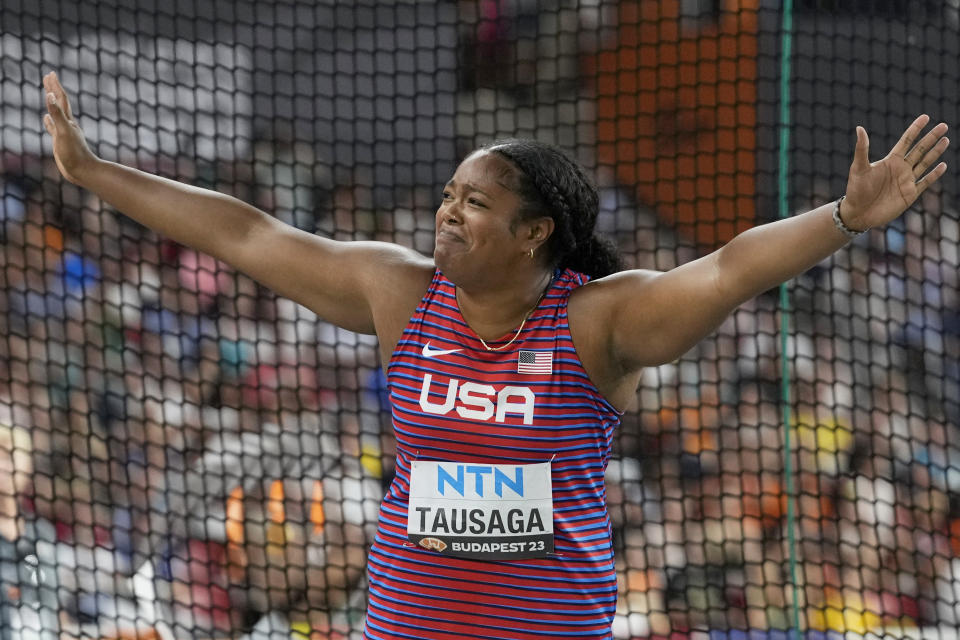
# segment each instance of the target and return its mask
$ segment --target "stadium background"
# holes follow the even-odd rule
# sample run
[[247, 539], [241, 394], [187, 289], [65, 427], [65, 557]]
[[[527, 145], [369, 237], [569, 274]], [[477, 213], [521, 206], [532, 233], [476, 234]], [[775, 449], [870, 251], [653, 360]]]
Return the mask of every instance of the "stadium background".
[[[867, 127], [875, 154], [888, 147], [917, 112], [958, 124], [958, 8], [955, 1], [859, 0], [468, 0], [440, 2], [70, 2], [5, 0], [0, 7], [0, 260], [4, 287], [0, 296], [0, 581], [0, 638], [170, 637], [353, 638], [362, 624], [364, 550], [393, 449], [373, 340], [335, 329], [206, 256], [165, 241], [58, 178], [41, 125], [41, 73], [58, 70], [90, 141], [102, 156], [238, 196], [292, 224], [340, 239], [385, 239], [430, 253], [438, 190], [466, 151], [500, 136], [532, 136], [562, 145], [591, 169], [602, 191], [601, 229], [615, 238], [630, 266], [665, 269], [693, 258], [745, 227], [837, 198], [843, 190], [857, 123]], [[953, 170], [900, 220], [866, 236], [786, 287], [787, 311], [774, 291], [742, 307], [711, 337], [675, 363], [648, 371], [624, 422], [608, 477], [622, 594], [614, 630], [617, 638], [783, 638], [798, 625], [807, 638], [845, 632], [946, 637], [960, 625], [960, 405], [960, 318], [957, 294], [960, 233]], [[781, 344], [786, 345], [787, 380], [780, 371]]]

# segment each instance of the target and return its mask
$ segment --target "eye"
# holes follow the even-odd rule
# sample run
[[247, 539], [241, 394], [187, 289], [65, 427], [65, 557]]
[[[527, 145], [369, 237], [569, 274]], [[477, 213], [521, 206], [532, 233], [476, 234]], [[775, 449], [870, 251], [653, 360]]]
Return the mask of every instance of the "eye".
[[448, 200], [453, 198], [452, 194], [448, 191], [444, 190], [442, 193], [441, 199], [444, 200]]
[[479, 200], [475, 198], [469, 198], [468, 200], [468, 204], [472, 206], [481, 207], [487, 207], [484, 203]]

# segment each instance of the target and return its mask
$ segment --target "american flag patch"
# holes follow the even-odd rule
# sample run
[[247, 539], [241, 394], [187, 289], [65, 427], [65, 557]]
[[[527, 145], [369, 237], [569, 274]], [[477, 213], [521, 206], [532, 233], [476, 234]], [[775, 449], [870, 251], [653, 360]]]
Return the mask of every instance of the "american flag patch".
[[517, 373], [522, 374], [530, 374], [534, 375], [539, 374], [552, 374], [552, 363], [553, 351], [533, 351], [519, 350]]

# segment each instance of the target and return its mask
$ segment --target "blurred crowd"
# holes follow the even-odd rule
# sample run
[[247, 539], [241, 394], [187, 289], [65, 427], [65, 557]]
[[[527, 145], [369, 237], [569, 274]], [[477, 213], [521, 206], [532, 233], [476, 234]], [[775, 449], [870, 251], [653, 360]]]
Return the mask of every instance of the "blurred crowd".
[[[812, 630], [864, 632], [936, 626], [954, 630], [960, 622], [960, 483], [958, 341], [960, 219], [945, 193], [931, 189], [906, 215], [884, 231], [874, 231], [790, 284], [790, 311], [781, 312], [776, 291], [742, 306], [710, 339], [672, 365], [650, 372], [639, 392], [638, 429], [623, 428], [621, 461], [608, 477], [612, 501], [623, 501], [619, 533], [623, 550], [623, 628], [635, 634], [697, 629], [785, 629], [792, 626], [792, 603], [799, 602], [802, 626]], [[783, 328], [787, 333], [789, 413], [784, 413], [783, 373], [778, 355]], [[811, 195], [812, 204], [827, 202], [831, 196], [818, 184]], [[789, 477], [784, 453], [788, 438], [792, 453]], [[796, 499], [788, 520], [788, 494]], [[626, 229], [628, 241], [639, 234]]]
[[[11, 564], [33, 563], [34, 603], [35, 620], [13, 607], [25, 629], [36, 623], [38, 639], [69, 637], [91, 624], [120, 638], [126, 626], [170, 627], [170, 637], [248, 633], [279, 612], [284, 630], [310, 628], [314, 638], [350, 637], [362, 617], [364, 552], [392, 461], [387, 406], [374, 340], [333, 328], [302, 307], [273, 295], [222, 263], [162, 239], [59, 180], [49, 159], [8, 156], [3, 163], [3, 267], [0, 450], [6, 452], [0, 536], [13, 545]], [[671, 636], [696, 630], [788, 629], [796, 582], [806, 628], [862, 632], [897, 626], [960, 625], [960, 467], [957, 358], [960, 222], [945, 193], [931, 190], [899, 223], [871, 233], [791, 284], [787, 337], [790, 415], [783, 415], [778, 298], [771, 293], [743, 306], [710, 338], [677, 362], [648, 371], [621, 429], [608, 481], [621, 581], [617, 637]], [[309, 149], [295, 144], [263, 145], [251, 161], [197, 171], [192, 179], [250, 200], [297, 226], [345, 240], [387, 240], [431, 252], [432, 194], [415, 188], [390, 203], [379, 202], [363, 182], [317, 189]], [[694, 249], [601, 172], [601, 229], [617, 241], [630, 267], [667, 269], [697, 256]], [[787, 436], [793, 449], [791, 476], [785, 474]], [[797, 495], [790, 520], [787, 496]]]
[[[365, 556], [383, 489], [390, 480], [393, 450], [384, 380], [374, 339], [334, 328], [303, 307], [278, 297], [222, 263], [159, 237], [62, 181], [50, 158], [19, 152], [0, 156], [0, 482], [0, 640], [59, 640], [69, 638], [355, 638], [362, 625]], [[783, 313], [776, 291], [745, 304], [712, 336], [675, 363], [648, 370], [620, 430], [607, 479], [622, 594], [614, 629], [617, 638], [738, 637], [738, 629], [775, 633], [791, 627], [795, 602], [805, 629], [830, 633], [960, 626], [960, 288], [960, 220], [948, 194], [937, 188], [886, 230], [873, 231], [789, 285], [790, 311]], [[593, 125], [580, 81], [578, 56], [608, 27], [610, 2], [524, 2], [464, 0], [457, 84], [459, 151], [500, 134], [535, 135], [588, 155]], [[215, 162], [160, 155], [146, 170], [235, 195], [300, 228], [342, 240], [385, 240], [431, 254], [437, 186], [374, 187], [363, 167], [336, 168], [289, 132], [235, 147], [250, 153]], [[616, 240], [629, 267], [665, 270], [698, 256], [697, 247], [660, 220], [602, 165], [594, 174], [601, 191], [600, 230]], [[823, 204], [838, 195], [814, 181], [797, 209]], [[695, 23], [717, 3], [683, 2]]]
[[[288, 300], [279, 299], [222, 263], [165, 240], [108, 209], [86, 193], [62, 184], [50, 159], [4, 157], [3, 242], [0, 248], [3, 275], [0, 412], [13, 474], [2, 490], [7, 540], [30, 539], [28, 554], [47, 562], [59, 619], [40, 623], [40, 638], [59, 637], [46, 631], [117, 615], [117, 596], [133, 597], [127, 580], [145, 566], [169, 585], [168, 594], [152, 594], [187, 631], [173, 632], [177, 638], [250, 626], [259, 614], [300, 605], [305, 618], [346, 599], [360, 579], [392, 446], [384, 428], [383, 393], [374, 339], [340, 331]], [[328, 192], [316, 211], [332, 235], [346, 239], [369, 237], [376, 223], [359, 187]], [[270, 175], [270, 190], [241, 194], [271, 211], [314, 211], [312, 190]], [[246, 163], [243, 184], [262, 184], [264, 167], [302, 167], [273, 157]], [[396, 238], [417, 233], [411, 213], [395, 212]], [[291, 580], [290, 567], [310, 567], [312, 560], [319, 575]], [[323, 630], [331, 621], [310, 619], [311, 628]], [[233, 619], [238, 610], [253, 619]]]

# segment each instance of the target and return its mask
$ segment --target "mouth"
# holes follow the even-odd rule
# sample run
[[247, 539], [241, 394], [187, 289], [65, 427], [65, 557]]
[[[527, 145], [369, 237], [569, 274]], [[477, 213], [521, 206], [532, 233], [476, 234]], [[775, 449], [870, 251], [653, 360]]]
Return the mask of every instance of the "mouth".
[[444, 242], [458, 242], [463, 244], [464, 240], [461, 236], [446, 229], [440, 229], [436, 231], [436, 236], [435, 238], [437, 243]]

